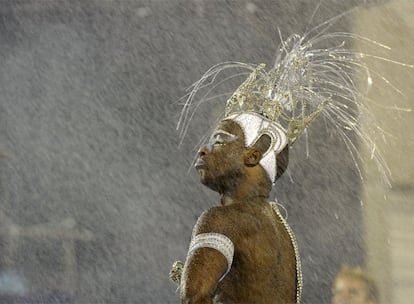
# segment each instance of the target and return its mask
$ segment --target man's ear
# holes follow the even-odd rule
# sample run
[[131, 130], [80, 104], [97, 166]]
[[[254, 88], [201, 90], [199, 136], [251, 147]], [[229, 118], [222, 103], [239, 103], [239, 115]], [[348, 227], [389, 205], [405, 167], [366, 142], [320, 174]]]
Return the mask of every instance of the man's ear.
[[265, 134], [264, 134], [260, 136], [260, 137], [256, 142], [253, 147], [249, 148], [245, 150], [244, 161], [245, 165], [250, 166], [254, 166], [258, 164], [262, 157], [265, 152], [269, 149], [271, 142], [271, 140], [269, 136]]
[[252, 167], [257, 165], [261, 159], [262, 157], [262, 153], [259, 151], [253, 148], [246, 148], [244, 152], [244, 164], [247, 166]]

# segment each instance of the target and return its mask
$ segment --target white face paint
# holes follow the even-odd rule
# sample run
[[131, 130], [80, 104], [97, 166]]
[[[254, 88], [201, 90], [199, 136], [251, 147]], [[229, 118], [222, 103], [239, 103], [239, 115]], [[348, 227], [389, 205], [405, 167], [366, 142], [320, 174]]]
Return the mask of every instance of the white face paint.
[[212, 147], [216, 145], [222, 145], [233, 141], [237, 139], [239, 137], [226, 131], [218, 129], [212, 135], [207, 145], [208, 150], [211, 151]]

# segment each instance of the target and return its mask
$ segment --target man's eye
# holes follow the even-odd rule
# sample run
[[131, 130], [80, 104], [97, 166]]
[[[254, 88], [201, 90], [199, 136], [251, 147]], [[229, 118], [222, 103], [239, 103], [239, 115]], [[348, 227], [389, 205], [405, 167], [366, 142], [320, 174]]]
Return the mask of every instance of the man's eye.
[[218, 135], [214, 137], [213, 144], [223, 144], [224, 142], [224, 140], [221, 135]]

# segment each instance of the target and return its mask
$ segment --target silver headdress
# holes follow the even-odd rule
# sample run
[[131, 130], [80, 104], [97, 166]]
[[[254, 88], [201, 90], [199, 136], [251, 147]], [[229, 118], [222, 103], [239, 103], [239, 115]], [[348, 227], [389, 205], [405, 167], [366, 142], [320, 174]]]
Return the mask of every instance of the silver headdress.
[[[367, 81], [368, 90], [372, 84], [371, 72], [360, 59], [364, 57], [371, 57], [410, 67], [412, 66], [376, 56], [356, 52], [345, 48], [345, 40], [360, 39], [383, 48], [389, 48], [379, 43], [357, 35], [348, 33], [334, 33], [332, 34], [319, 34], [306, 41], [307, 36], [292, 35], [281, 43], [274, 65], [267, 70], [265, 64], [254, 65], [237, 62], [226, 62], [214, 66], [206, 72], [200, 80], [194, 83], [186, 97], [179, 123], [180, 135], [184, 138], [194, 114], [201, 104], [218, 96], [210, 97], [211, 92], [224, 82], [235, 77], [248, 75], [247, 79], [240, 85], [227, 101], [223, 119], [232, 119], [241, 125], [244, 130], [246, 138], [246, 146], [251, 146], [263, 134], [268, 134], [272, 140], [271, 148], [265, 154], [261, 163], [273, 182], [276, 170], [276, 155], [287, 145], [293, 145], [318, 116], [323, 116], [327, 123], [330, 123], [344, 141], [362, 178], [358, 162], [361, 156], [349, 133], [354, 132], [362, 143], [367, 145], [384, 178], [388, 182], [389, 171], [376, 146], [375, 142], [370, 135], [361, 130], [358, 121], [360, 115], [372, 116], [367, 104], [367, 99], [354, 82], [355, 77], [364, 77]], [[229, 69], [241, 69], [247, 71], [229, 76], [221, 81], [216, 81], [218, 74]], [[338, 38], [344, 41], [330, 48], [316, 48], [322, 42], [337, 41]], [[374, 117], [371, 117], [373, 129], [380, 131]], [[203, 89], [208, 91], [196, 102], [196, 97]], [[381, 76], [384, 81], [392, 86], [388, 80]]]

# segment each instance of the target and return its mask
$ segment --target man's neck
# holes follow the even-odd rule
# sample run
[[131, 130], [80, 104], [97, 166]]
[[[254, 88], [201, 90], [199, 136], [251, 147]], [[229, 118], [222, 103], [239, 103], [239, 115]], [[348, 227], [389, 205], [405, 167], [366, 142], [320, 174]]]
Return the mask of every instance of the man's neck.
[[228, 183], [227, 187], [223, 188], [223, 192], [219, 194], [221, 194], [221, 204], [224, 206], [240, 203], [247, 202], [268, 200], [271, 189], [271, 184], [269, 179], [268, 181], [267, 173], [259, 166], [255, 166], [245, 170], [245, 174], [241, 176], [238, 180], [234, 180]]
[[224, 206], [246, 202], [259, 201], [268, 200], [269, 196], [269, 191], [260, 186], [255, 183], [250, 182], [246, 182], [239, 186], [233, 191], [226, 192], [222, 194], [221, 199], [221, 204]]

